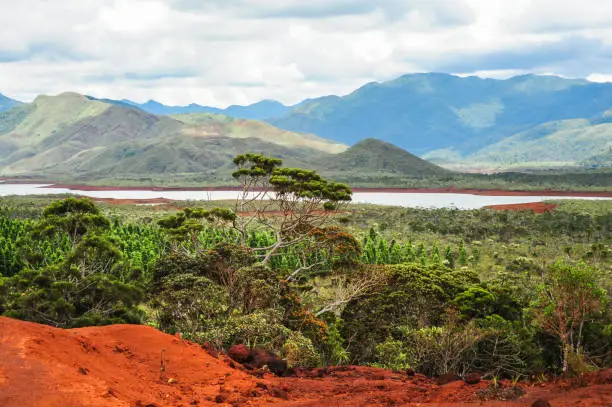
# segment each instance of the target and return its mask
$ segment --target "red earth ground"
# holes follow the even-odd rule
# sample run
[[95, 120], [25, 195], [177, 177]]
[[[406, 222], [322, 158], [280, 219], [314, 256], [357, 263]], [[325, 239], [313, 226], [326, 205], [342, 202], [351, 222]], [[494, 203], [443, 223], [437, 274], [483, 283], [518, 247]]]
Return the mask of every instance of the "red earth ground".
[[553, 407], [582, 406], [612, 406], [612, 370], [598, 372], [583, 379], [581, 387], [569, 381], [546, 382], [542, 384], [520, 384], [526, 392], [526, 396], [514, 401], [480, 401], [475, 392], [490, 385], [485, 381], [472, 386], [459, 381], [441, 386], [435, 385], [435, 380], [419, 375], [410, 376], [381, 369], [362, 367], [339, 367], [300, 373], [298, 377], [278, 378], [268, 373], [259, 378], [248, 373], [239, 365], [222, 356], [216, 357], [198, 345], [144, 326], [122, 325], [66, 330], [0, 317], [0, 407], [150, 406], [273, 406], [414, 406], [449, 407], [485, 405], [490, 406], [529, 406], [539, 397], [547, 398]]

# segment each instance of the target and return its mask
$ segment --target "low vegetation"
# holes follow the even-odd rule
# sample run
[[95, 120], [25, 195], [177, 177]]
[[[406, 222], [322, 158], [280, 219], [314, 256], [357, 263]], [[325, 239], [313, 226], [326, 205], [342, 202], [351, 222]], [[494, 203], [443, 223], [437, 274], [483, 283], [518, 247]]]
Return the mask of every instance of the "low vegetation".
[[285, 359], [290, 368], [351, 364], [375, 365], [392, 369], [413, 369], [428, 375], [481, 373], [491, 378], [521, 378], [544, 374], [579, 374], [590, 369], [612, 366], [612, 317], [610, 299], [612, 260], [612, 213], [609, 202], [566, 202], [550, 213], [407, 209], [350, 204], [351, 189], [309, 170], [283, 167], [281, 161], [253, 153], [234, 157], [234, 176], [242, 185], [243, 193], [237, 202], [164, 208], [111, 207], [72, 197], [49, 203], [49, 198], [13, 198], [0, 201], [0, 314], [60, 327], [141, 322], [221, 350], [262, 348]]

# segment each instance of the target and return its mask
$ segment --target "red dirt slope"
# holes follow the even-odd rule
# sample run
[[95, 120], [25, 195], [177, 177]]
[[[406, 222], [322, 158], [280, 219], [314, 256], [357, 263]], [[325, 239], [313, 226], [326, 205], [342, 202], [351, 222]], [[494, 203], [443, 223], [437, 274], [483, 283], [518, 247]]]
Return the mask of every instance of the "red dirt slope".
[[[279, 378], [268, 375], [260, 379], [245, 373], [239, 365], [212, 356], [199, 346], [144, 326], [115, 326], [65, 330], [0, 317], [0, 407], [149, 406], [210, 406], [214, 405], [237, 406], [415, 406], [448, 407], [484, 405], [476, 398], [475, 391], [488, 387], [485, 381], [471, 387], [459, 381], [438, 387], [433, 380], [420, 375], [409, 376], [380, 369], [361, 367], [341, 367], [302, 373], [299, 377]], [[572, 406], [612, 406], [612, 370], [592, 375], [585, 379], [589, 387], [575, 388], [568, 382], [560, 382], [543, 386], [525, 386], [527, 396], [514, 402], [485, 402], [486, 406], [530, 406], [537, 397], [547, 397], [553, 407]]]
[[[0, 317], [0, 407], [117, 406], [176, 406], [215, 400], [222, 387], [228, 389], [228, 393], [246, 393], [256, 388], [256, 380], [251, 376], [230, 367], [222, 361], [214, 358], [199, 346], [162, 333], [150, 327], [118, 325], [99, 328], [64, 330]], [[162, 353], [166, 371], [161, 374]]]

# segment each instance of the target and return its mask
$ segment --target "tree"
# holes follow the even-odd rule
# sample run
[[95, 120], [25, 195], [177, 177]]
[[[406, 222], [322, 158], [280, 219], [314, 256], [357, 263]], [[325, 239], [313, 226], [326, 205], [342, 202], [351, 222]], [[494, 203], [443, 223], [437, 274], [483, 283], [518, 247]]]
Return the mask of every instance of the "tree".
[[236, 221], [236, 217], [235, 213], [229, 210], [220, 208], [214, 208], [211, 210], [206, 210], [202, 208], [187, 208], [177, 214], [161, 219], [158, 223], [168, 234], [175, 244], [175, 250], [180, 245], [184, 245], [189, 242], [195, 251], [200, 251], [198, 239], [200, 233], [207, 225], [220, 226]]
[[80, 198], [70, 197], [63, 200], [56, 201], [51, 204], [43, 211], [41, 219], [35, 226], [33, 230], [35, 237], [40, 238], [48, 237], [62, 233], [68, 236], [74, 247], [88, 232], [103, 229], [108, 229], [110, 225], [109, 221], [102, 215], [99, 209], [91, 199], [87, 198]]
[[382, 286], [387, 280], [388, 276], [388, 272], [384, 267], [364, 265], [358, 268], [353, 273], [341, 275], [333, 278], [329, 289], [319, 293], [317, 297], [324, 304], [322, 308], [314, 314], [318, 317], [328, 312], [333, 312], [338, 318], [347, 304], [367, 295]]
[[[4, 302], [6, 315], [61, 327], [68, 327], [127, 322], [140, 322], [140, 316], [136, 306], [142, 298], [142, 293], [135, 283], [126, 279], [124, 256], [119, 248], [121, 241], [107, 234], [110, 224], [91, 200], [72, 197], [52, 203], [44, 210], [41, 219], [33, 225], [29, 240], [38, 244], [29, 246], [26, 252], [40, 251], [32, 256], [26, 255], [32, 261], [17, 274], [4, 281], [3, 285], [8, 288]], [[62, 254], [51, 259], [45, 259], [44, 247], [53, 242]], [[60, 243], [70, 240], [66, 247]]]
[[[288, 281], [296, 278], [300, 273], [326, 264], [328, 259], [314, 260], [312, 254], [322, 248], [336, 247], [336, 243], [345, 244], [347, 239], [338, 239], [341, 235], [325, 227], [330, 216], [351, 200], [352, 191], [347, 185], [326, 180], [314, 171], [297, 168], [283, 168], [281, 159], [265, 157], [259, 154], [248, 153], [236, 156], [233, 161], [237, 168], [233, 175], [242, 185], [242, 190], [235, 203], [236, 218], [233, 226], [242, 235], [242, 244], [246, 245], [249, 228], [257, 226], [273, 231], [275, 238], [274, 244], [263, 247], [252, 248], [264, 264], [269, 263], [272, 258], [281, 254], [284, 249], [303, 243], [305, 248], [300, 259], [301, 265], [288, 276]], [[356, 249], [360, 246], [355, 240], [349, 249]]]
[[566, 375], [568, 371], [570, 358], [576, 356], [581, 357], [583, 348], [582, 343], [583, 332], [585, 324], [591, 320], [595, 314], [603, 308], [606, 300], [606, 292], [598, 286], [598, 279], [595, 270], [585, 264], [574, 265], [563, 262], [556, 262], [544, 274], [542, 283], [538, 288], [539, 297], [533, 305], [534, 317], [543, 330], [559, 338], [562, 345], [562, 370]]

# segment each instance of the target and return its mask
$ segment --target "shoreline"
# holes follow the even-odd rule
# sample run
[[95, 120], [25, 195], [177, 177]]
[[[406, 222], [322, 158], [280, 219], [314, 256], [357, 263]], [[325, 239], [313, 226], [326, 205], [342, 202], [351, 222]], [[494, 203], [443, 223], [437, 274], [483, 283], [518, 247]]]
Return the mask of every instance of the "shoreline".
[[[451, 187], [441, 188], [391, 188], [387, 187], [367, 188], [361, 188], [357, 187], [351, 189], [355, 193], [434, 193], [438, 194], [443, 193], [465, 194], [487, 196], [556, 196], [579, 197], [595, 197], [612, 198], [612, 191], [562, 191], [546, 189], [544, 190], [514, 190], [455, 188]], [[72, 190], [91, 191], [239, 191], [243, 189], [237, 186], [215, 187], [149, 187], [109, 186], [95, 186], [72, 184], [54, 183], [42, 188], [59, 188]]]

